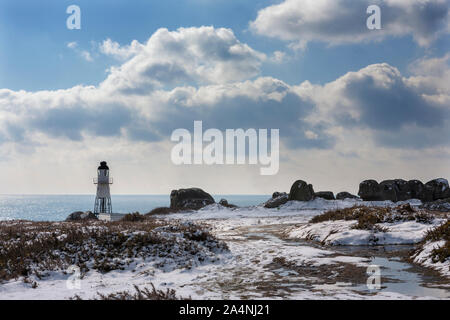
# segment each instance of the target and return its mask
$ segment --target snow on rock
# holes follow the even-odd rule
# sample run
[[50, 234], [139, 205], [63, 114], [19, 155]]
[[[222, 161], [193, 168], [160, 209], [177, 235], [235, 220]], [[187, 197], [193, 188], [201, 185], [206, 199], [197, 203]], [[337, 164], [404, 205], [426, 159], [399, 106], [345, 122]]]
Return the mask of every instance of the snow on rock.
[[428, 267], [430, 267], [439, 271], [444, 275], [450, 277], [450, 259], [445, 259], [447, 260], [443, 262], [437, 261], [433, 261], [433, 257], [432, 252], [435, 250], [440, 248], [444, 246], [446, 242], [444, 239], [439, 241], [430, 241], [426, 243], [417, 251], [413, 257], [414, 262], [422, 265]]
[[256, 206], [229, 208], [216, 203], [207, 206], [197, 211], [182, 212], [166, 215], [156, 216], [162, 218], [195, 220], [218, 219], [258, 218], [277, 217], [290, 217], [294, 216], [303, 217], [305, 222], [314, 216], [320, 214], [325, 211], [330, 210], [349, 208], [357, 206], [380, 207], [393, 207], [405, 204], [409, 204], [413, 207], [418, 207], [423, 203], [419, 200], [415, 199], [404, 201], [400, 201], [395, 203], [391, 201], [362, 201], [358, 199], [332, 200], [328, 200], [319, 198], [309, 201], [288, 201], [287, 203], [276, 208], [264, 208], [264, 204]]
[[386, 245], [409, 244], [415, 244], [420, 242], [428, 230], [442, 222], [442, 220], [436, 221], [433, 225], [421, 223], [415, 221], [411, 221], [391, 223], [385, 223], [378, 224], [376, 225], [387, 232], [368, 230], [351, 229], [358, 223], [355, 220], [349, 221], [338, 220], [336, 221], [327, 221], [319, 223], [307, 224], [289, 229], [285, 232], [289, 238], [296, 239], [301, 239], [317, 241], [327, 245]]

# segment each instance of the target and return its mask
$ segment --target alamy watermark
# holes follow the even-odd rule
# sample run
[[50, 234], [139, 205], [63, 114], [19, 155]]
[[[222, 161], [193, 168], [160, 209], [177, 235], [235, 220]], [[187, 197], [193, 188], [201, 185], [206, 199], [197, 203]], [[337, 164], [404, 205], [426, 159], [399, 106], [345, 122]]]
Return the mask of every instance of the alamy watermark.
[[369, 5], [365, 13], [370, 14], [366, 21], [367, 28], [370, 30], [380, 30], [381, 28], [381, 10], [379, 6], [377, 5]]
[[[370, 14], [366, 21], [367, 28], [370, 30], [381, 30], [381, 8], [377, 5], [371, 5], [367, 7], [366, 12], [368, 14]], [[69, 30], [77, 29], [77, 30], [81, 29], [81, 8], [77, 5], [71, 5], [66, 8], [66, 13], [71, 15], [66, 19], [66, 25]]]
[[79, 267], [75, 265], [70, 265], [66, 271], [69, 274], [71, 274], [67, 280], [66, 281], [66, 288], [70, 290], [82, 289], [81, 288], [81, 271]]
[[81, 10], [79, 6], [75, 5], [71, 5], [67, 7], [66, 12], [66, 13], [71, 15], [66, 19], [66, 25], [69, 30], [77, 29], [81, 29]]
[[[269, 138], [267, 129], [246, 129], [226, 129], [225, 134], [220, 130], [212, 128], [203, 132], [203, 125], [202, 121], [194, 121], [194, 131], [193, 135], [186, 129], [178, 129], [174, 130], [171, 136], [171, 141], [178, 142], [173, 148], [171, 154], [171, 160], [176, 165], [184, 164], [189, 165], [194, 164], [199, 165], [203, 164], [210, 165], [233, 165], [238, 164], [261, 165], [260, 172], [261, 175], [274, 175], [278, 173], [279, 167], [279, 129], [271, 129]], [[209, 143], [203, 148], [204, 142]]]
[[369, 290], [380, 290], [381, 288], [381, 270], [380, 266], [376, 265], [371, 265], [367, 268], [366, 272], [369, 277], [368, 278], [366, 283]]

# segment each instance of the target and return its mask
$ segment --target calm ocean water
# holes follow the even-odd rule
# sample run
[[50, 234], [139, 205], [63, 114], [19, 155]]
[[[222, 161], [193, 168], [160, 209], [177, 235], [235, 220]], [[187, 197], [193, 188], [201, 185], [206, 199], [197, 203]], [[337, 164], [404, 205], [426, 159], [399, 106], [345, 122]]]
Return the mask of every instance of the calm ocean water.
[[[0, 220], [22, 219], [36, 221], [59, 221], [63, 220], [72, 212], [93, 210], [95, 195], [0, 195]], [[157, 207], [170, 206], [170, 200], [169, 195], [114, 195], [112, 198], [113, 211], [117, 213], [124, 213], [135, 212], [146, 213]], [[231, 203], [241, 206], [257, 205], [267, 200], [271, 196], [263, 195], [214, 195], [216, 202], [225, 197]]]

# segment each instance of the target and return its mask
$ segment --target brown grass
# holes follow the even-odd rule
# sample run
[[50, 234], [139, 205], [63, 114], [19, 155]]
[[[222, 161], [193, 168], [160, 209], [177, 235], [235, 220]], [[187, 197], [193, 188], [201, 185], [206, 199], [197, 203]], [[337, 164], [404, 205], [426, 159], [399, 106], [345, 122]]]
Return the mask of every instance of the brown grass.
[[149, 213], [145, 214], [145, 216], [161, 215], [165, 215], [167, 214], [183, 212], [189, 211], [191, 210], [173, 208], [165, 207], [159, 207], [150, 211]]
[[[147, 288], [141, 289], [138, 286], [134, 285], [135, 292], [131, 293], [128, 291], [124, 291], [113, 293], [106, 295], [98, 293], [99, 300], [188, 300], [181, 297], [176, 296], [176, 291], [172, 289], [167, 289], [166, 291], [162, 290], [157, 290], [153, 284], [151, 284], [152, 288], [151, 290]], [[77, 300], [81, 300], [81, 298], [76, 296]]]
[[384, 232], [388, 229], [376, 225], [380, 223], [390, 223], [404, 221], [415, 221], [423, 223], [431, 223], [435, 217], [431, 213], [425, 210], [416, 210], [407, 204], [396, 207], [377, 207], [357, 206], [350, 208], [340, 209], [328, 211], [311, 219], [309, 223], [318, 223], [326, 221], [347, 220], [357, 220], [357, 224], [352, 227], [353, 229], [372, 230]]
[[424, 243], [431, 241], [438, 241], [445, 240], [445, 244], [441, 247], [433, 250], [431, 254], [432, 261], [435, 263], [439, 262], [444, 263], [450, 256], [450, 219], [447, 222], [440, 226], [436, 228], [429, 230], [426, 235], [424, 239]]
[[140, 212], [135, 212], [135, 213], [126, 214], [121, 220], [121, 221], [130, 222], [141, 222], [145, 220], [147, 218], [139, 213]]
[[[188, 257], [192, 257], [201, 252], [212, 252], [217, 249], [226, 250], [226, 245], [215, 238], [200, 226], [175, 221], [170, 223], [148, 218], [138, 223], [134, 221], [104, 222], [98, 221], [92, 222], [60, 222], [56, 223], [46, 222], [11, 221], [0, 222], [0, 281], [21, 278], [26, 279], [32, 275], [40, 279], [50, 270], [65, 270], [71, 265], [77, 265], [81, 270], [82, 275], [92, 268], [101, 272], [108, 272], [112, 270], [123, 269], [137, 258], [145, 258], [151, 256], [170, 259], [177, 259], [183, 263], [183, 258], [186, 254], [185, 268], [191, 266]], [[172, 249], [177, 245], [177, 250]]]

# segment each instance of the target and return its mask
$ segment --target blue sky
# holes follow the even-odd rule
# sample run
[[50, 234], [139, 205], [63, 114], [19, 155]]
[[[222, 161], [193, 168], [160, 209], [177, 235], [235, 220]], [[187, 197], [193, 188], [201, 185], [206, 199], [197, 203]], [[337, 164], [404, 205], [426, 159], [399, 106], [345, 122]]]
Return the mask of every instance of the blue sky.
[[[65, 88], [79, 83], [96, 84], [103, 80], [105, 76], [104, 71], [112, 61], [98, 61], [94, 64], [87, 63], [71, 52], [66, 46], [68, 42], [77, 41], [82, 48], [90, 50], [93, 42], [101, 42], [108, 37], [124, 45], [134, 39], [144, 42], [159, 28], [163, 27], [173, 30], [182, 27], [209, 25], [231, 28], [246, 42], [248, 22], [255, 17], [258, 9], [270, 3], [270, 1], [238, 0], [225, 1], [221, 0], [212, 1], [192, 0], [183, 1], [175, 0], [160, 1], [156, 0], [106, 1], [66, 1], [60, 0], [26, 1], [5, 0], [0, 3], [0, 21], [1, 69], [0, 87], [31, 90]], [[82, 13], [82, 30], [67, 30], [66, 25], [66, 8], [72, 4], [80, 6]], [[270, 49], [263, 39], [259, 47]]]
[[[109, 38], [121, 44], [128, 44], [134, 39], [144, 43], [158, 28], [162, 27], [174, 30], [180, 27], [209, 26], [231, 28], [239, 39], [257, 50], [268, 54], [283, 47], [283, 42], [252, 33], [249, 29], [249, 22], [255, 19], [259, 10], [269, 5], [281, 1], [229, 0], [188, 0], [184, 1], [174, 0], [161, 1], [149, 0], [113, 1], [81, 1], [45, 0], [41, 1], [5, 0], [0, 3], [0, 87], [18, 90], [34, 90], [66, 88], [80, 83], [95, 85], [105, 79], [105, 71], [114, 61], [110, 59], [99, 59], [92, 63], [86, 61], [66, 47], [68, 42], [76, 41], [80, 49], [92, 50], [93, 44]], [[411, 35], [401, 37], [392, 37], [382, 42], [358, 44], [331, 47], [325, 43], [313, 43], [301, 53], [291, 53], [293, 59], [281, 66], [270, 64], [263, 66], [262, 74], [279, 78], [291, 84], [299, 83], [305, 80], [321, 84], [333, 80], [351, 70], [355, 71], [372, 63], [386, 62], [406, 73], [408, 64], [427, 53], [438, 56], [444, 54], [448, 49], [448, 38], [439, 39], [431, 48], [423, 48], [415, 44]], [[82, 30], [68, 30], [65, 25], [68, 16], [65, 12], [67, 7], [72, 4], [79, 5], [82, 10]]]
[[[119, 176], [118, 193], [169, 193], [171, 188], [196, 185], [217, 193], [271, 193], [275, 190], [288, 190], [293, 180], [302, 178], [324, 189], [356, 191], [357, 183], [366, 178], [417, 178], [425, 180], [450, 175], [450, 108], [450, 41], [449, 0], [276, 0], [207, 0], [127, 1], [3, 0], [0, 5], [0, 179], [9, 187], [0, 186], [0, 193], [85, 193], [89, 191], [91, 170], [99, 160], [109, 160]], [[260, 177], [257, 168], [246, 166], [226, 167], [175, 167], [170, 161], [170, 133], [178, 127], [191, 128], [194, 120], [203, 120], [206, 127], [227, 128], [280, 128], [281, 148], [280, 174], [273, 177]], [[366, 7], [371, 4], [380, 5], [382, 30], [368, 30]], [[68, 30], [66, 7], [75, 4], [81, 8], [81, 30]], [[75, 171], [65, 175], [67, 164]], [[224, 182], [220, 186], [215, 183], [218, 176]]]

